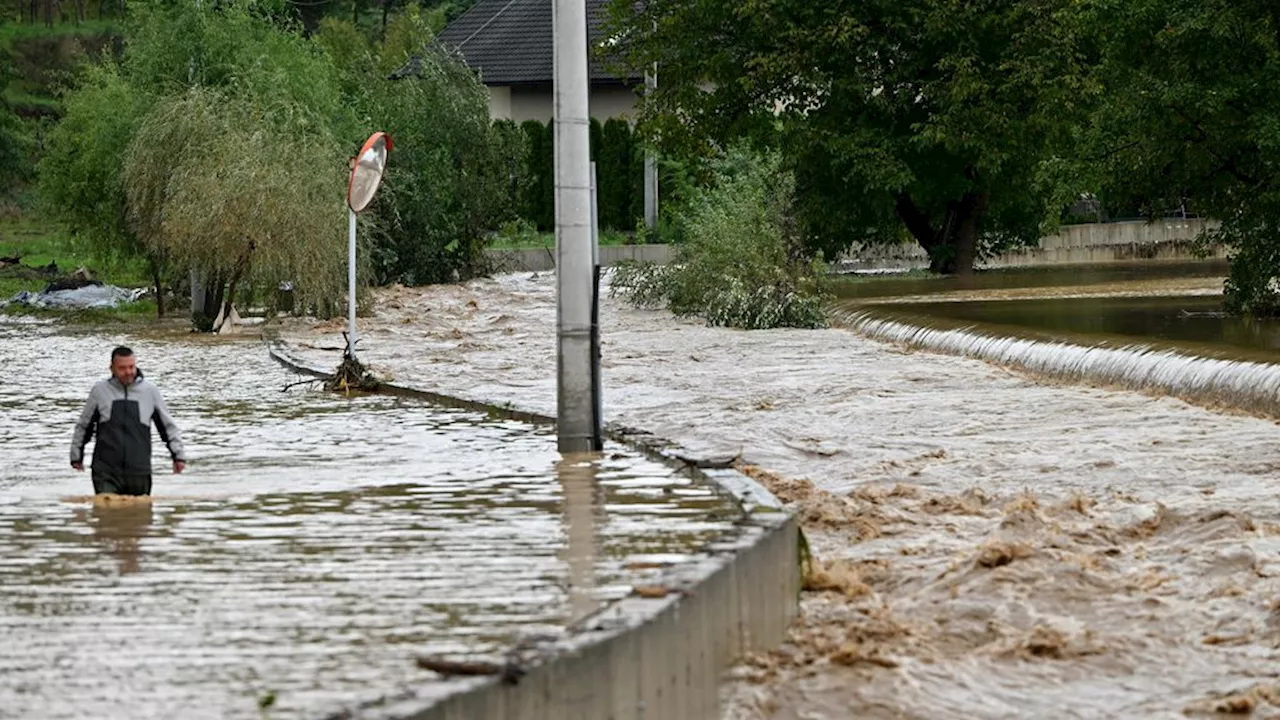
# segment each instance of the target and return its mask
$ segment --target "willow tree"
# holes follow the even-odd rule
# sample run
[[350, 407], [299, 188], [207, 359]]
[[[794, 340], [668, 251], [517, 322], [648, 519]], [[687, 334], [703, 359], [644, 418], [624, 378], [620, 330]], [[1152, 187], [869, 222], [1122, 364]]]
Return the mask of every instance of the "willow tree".
[[[212, 280], [213, 306], [225, 318], [238, 291], [248, 285], [269, 290], [286, 281], [294, 285], [296, 299], [304, 305], [329, 306], [342, 298], [345, 261], [343, 193], [346, 157], [338, 143], [322, 127], [305, 134], [281, 129], [272, 113], [244, 95], [198, 87], [160, 103], [145, 117], [125, 156], [123, 174], [131, 226], [142, 244], [151, 252], [164, 255], [177, 267], [191, 267]], [[213, 321], [211, 308], [196, 324], [208, 330]]]
[[[342, 166], [345, 156], [316, 149], [332, 147], [331, 136], [343, 136], [349, 146], [359, 141], [353, 114], [344, 106], [338, 74], [326, 54], [308, 40], [273, 24], [269, 6], [249, 0], [201, 3], [131, 0], [124, 51], [117, 61], [88, 67], [64, 97], [65, 117], [48, 135], [40, 173], [41, 196], [51, 215], [67, 223], [82, 242], [101, 255], [144, 255], [151, 263], [158, 296], [163, 299], [162, 284], [193, 269], [187, 261], [200, 248], [179, 248], [175, 236], [165, 236], [169, 197], [179, 185], [139, 185], [138, 180], [193, 183], [200, 172], [213, 173], [226, 168], [195, 168], [196, 158], [217, 158], [207, 133], [236, 119], [225, 115], [233, 109], [243, 114], [233, 128], [242, 140], [245, 133], [263, 133], [272, 138], [271, 146], [257, 153], [261, 157], [301, 148], [270, 173], [295, 172], [301, 163], [316, 162], [309, 172], [296, 171], [309, 183], [332, 177], [329, 169]], [[216, 98], [229, 106], [204, 119], [213, 124], [197, 125], [197, 118], [174, 117], [176, 125], [189, 129], [191, 137], [166, 139], [191, 153], [178, 168], [163, 152], [150, 152], [138, 137], [145, 121], [152, 140], [163, 134], [156, 120], [202, 99]], [[262, 260], [247, 260], [244, 271], [207, 275], [202, 294], [211, 299], [197, 324], [207, 326], [230, 289], [229, 279], [260, 281]], [[336, 179], [332, 191], [341, 197], [342, 179]], [[258, 224], [271, 226], [276, 220], [263, 216]], [[212, 272], [221, 266], [213, 262], [201, 266]], [[263, 187], [263, 182], [255, 177], [251, 187]], [[270, 213], [268, 206], [258, 205], [258, 212]], [[270, 255], [257, 248], [251, 255]], [[209, 203], [221, 195], [209, 193]], [[126, 159], [134, 161], [126, 173]]]

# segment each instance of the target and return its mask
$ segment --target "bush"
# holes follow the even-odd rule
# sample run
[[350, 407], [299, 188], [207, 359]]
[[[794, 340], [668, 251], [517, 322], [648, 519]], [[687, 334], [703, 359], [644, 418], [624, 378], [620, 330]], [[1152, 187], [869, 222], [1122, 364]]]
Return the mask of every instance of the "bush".
[[[596, 163], [598, 218], [601, 229], [629, 232], [636, 229], [636, 219], [643, 211], [642, 191], [643, 168], [631, 128], [625, 120], [614, 118], [602, 124], [593, 117], [590, 127], [590, 152]], [[532, 222], [542, 231], [554, 231], [554, 125], [530, 120], [519, 125], [528, 141], [522, 164], [527, 180], [520, 193], [519, 212], [522, 217]]]
[[677, 220], [686, 242], [679, 246], [671, 266], [661, 267], [648, 264], [623, 264], [615, 273], [611, 293], [620, 294], [638, 306], [665, 306], [678, 315], [703, 317], [709, 324], [751, 329], [779, 327], [826, 327], [821, 262], [806, 255], [793, 218], [794, 181], [776, 153], [758, 155], [739, 145], [713, 164], [713, 185], [693, 193]]
[[602, 129], [600, 143], [596, 156], [599, 189], [598, 196], [599, 220], [601, 227], [624, 231], [635, 230], [635, 216], [631, 211], [634, 178], [643, 174], [642, 165], [637, 165], [635, 158], [635, 147], [631, 129], [626, 121], [614, 118], [605, 122]]
[[[1202, 245], [1221, 243], [1232, 248], [1228, 276], [1224, 284], [1224, 306], [1228, 312], [1259, 317], [1280, 317], [1280, 243], [1275, 243], [1275, 235], [1268, 223], [1245, 220], [1243, 214], [1222, 223], [1220, 229], [1204, 232], [1197, 242]], [[1258, 215], [1265, 217], [1265, 210]], [[1277, 212], [1273, 217], [1280, 217]]]

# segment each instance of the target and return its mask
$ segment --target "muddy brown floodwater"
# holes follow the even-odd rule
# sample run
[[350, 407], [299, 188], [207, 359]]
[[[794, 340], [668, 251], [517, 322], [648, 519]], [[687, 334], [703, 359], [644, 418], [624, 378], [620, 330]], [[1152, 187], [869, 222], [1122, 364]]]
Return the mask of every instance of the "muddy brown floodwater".
[[[421, 654], [492, 658], [524, 640], [557, 635], [571, 622], [650, 578], [657, 568], [695, 558], [731, 527], [736, 509], [710, 491], [623, 447], [610, 446], [601, 458], [559, 460], [552, 430], [386, 397], [345, 398], [302, 386], [281, 392], [295, 377], [272, 362], [259, 341], [194, 339], [184, 333], [86, 333], [0, 318], [0, 364], [9, 376], [0, 391], [0, 718], [259, 718], [259, 703], [269, 703], [268, 718], [315, 718], [413, 686], [428, 696], [437, 676], [414, 665]], [[118, 342], [133, 346], [148, 380], [158, 383], [184, 432], [192, 464], [182, 476], [159, 470], [151, 502], [92, 501], [90, 479], [66, 466], [72, 425], [92, 382], [106, 375], [109, 351]], [[156, 439], [156, 470], [167, 465]]]
[[[734, 455], [798, 512], [819, 560], [788, 643], [735, 669], [722, 688], [725, 720], [852, 718], [1164, 718], [1250, 712], [1261, 718], [1280, 715], [1280, 433], [1273, 421], [1224, 407], [1214, 410], [1155, 394], [1053, 382], [991, 362], [918, 350], [839, 329], [741, 332], [627, 307], [606, 297], [601, 310], [606, 418], [654, 432], [700, 453]], [[375, 316], [362, 322], [366, 360], [408, 385], [545, 412], [555, 412], [555, 277], [522, 275], [421, 290], [394, 288], [375, 293]], [[296, 321], [285, 335], [296, 351], [322, 364], [336, 360], [342, 346], [340, 324]], [[1213, 279], [1174, 277], [1169, 281], [1204, 288]], [[1098, 284], [1125, 283], [1124, 276], [1099, 278]]]

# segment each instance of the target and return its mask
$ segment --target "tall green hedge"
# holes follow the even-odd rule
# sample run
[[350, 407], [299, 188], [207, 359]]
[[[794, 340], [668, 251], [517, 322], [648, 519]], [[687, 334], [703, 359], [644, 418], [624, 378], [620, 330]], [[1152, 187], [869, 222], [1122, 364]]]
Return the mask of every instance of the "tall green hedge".
[[[643, 166], [631, 126], [624, 119], [611, 119], [602, 124], [593, 118], [589, 129], [592, 160], [596, 161], [598, 184], [597, 199], [600, 225], [603, 230], [632, 231], [643, 208], [642, 189]], [[527, 181], [522, 190], [519, 204], [521, 216], [537, 225], [540, 231], [552, 231], [554, 227], [554, 130], [552, 125], [530, 120], [520, 125], [527, 139], [527, 151], [524, 162]]]

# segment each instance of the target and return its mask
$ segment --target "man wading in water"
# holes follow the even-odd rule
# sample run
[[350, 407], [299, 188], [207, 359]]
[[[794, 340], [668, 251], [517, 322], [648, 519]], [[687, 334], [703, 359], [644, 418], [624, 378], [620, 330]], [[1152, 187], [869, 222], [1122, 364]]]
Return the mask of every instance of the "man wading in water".
[[174, 473], [181, 473], [186, 466], [179, 431], [158, 389], [143, 380], [142, 373], [137, 370], [135, 356], [130, 348], [121, 346], [114, 349], [111, 356], [111, 378], [95, 384], [75, 426], [70, 453], [71, 466], [78, 471], [84, 470], [84, 449], [96, 431], [98, 437], [93, 456], [92, 477], [95, 494], [149, 495], [151, 491], [151, 422], [155, 424], [172, 457]]

